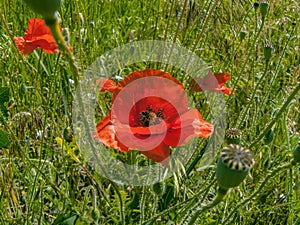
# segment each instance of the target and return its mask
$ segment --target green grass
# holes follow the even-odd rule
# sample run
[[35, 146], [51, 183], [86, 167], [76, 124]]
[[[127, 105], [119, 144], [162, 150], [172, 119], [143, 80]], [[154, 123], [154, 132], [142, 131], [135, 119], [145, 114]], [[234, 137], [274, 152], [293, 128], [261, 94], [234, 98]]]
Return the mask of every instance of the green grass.
[[[256, 164], [242, 184], [230, 190], [223, 202], [200, 215], [197, 220], [197, 224], [227, 224], [300, 224], [300, 179], [299, 166], [280, 168], [290, 162], [293, 150], [300, 139], [300, 91], [290, 98], [300, 79], [300, 37], [299, 16], [300, 10], [298, 1], [269, 1], [270, 10], [263, 23], [260, 9], [254, 10], [253, 1], [221, 1], [213, 11], [215, 1], [205, 0], [177, 1], [157, 0], [73, 1], [65, 0], [60, 11], [62, 27], [70, 30], [70, 41], [77, 64], [81, 72], [88, 67], [101, 55], [114, 48], [132, 41], [149, 40], [161, 40], [174, 42], [193, 51], [210, 65], [215, 73], [222, 71], [230, 73], [232, 78], [225, 85], [235, 89], [230, 96], [224, 96], [227, 109], [221, 112], [226, 120], [225, 128], [236, 127], [242, 129], [242, 145], [251, 148]], [[0, 128], [8, 133], [11, 141], [10, 147], [0, 149], [0, 224], [177, 224], [189, 220], [202, 206], [211, 202], [216, 194], [215, 163], [206, 170], [198, 170], [198, 159], [205, 142], [199, 143], [199, 148], [183, 170], [161, 183], [150, 186], [118, 185], [96, 173], [94, 169], [79, 152], [73, 150], [68, 142], [72, 125], [72, 104], [75, 88], [70, 81], [73, 77], [66, 57], [60, 53], [48, 55], [38, 50], [28, 55], [21, 55], [15, 46], [12, 38], [23, 34], [31, 17], [39, 17], [18, 0], [9, 1], [5, 0], [0, 3], [1, 22], [0, 31], [0, 87], [9, 87], [9, 100], [6, 104], [7, 115], [1, 114]], [[203, 94], [188, 93], [206, 120], [210, 119], [209, 107]], [[115, 157], [129, 163], [136, 163], [137, 155], [141, 164], [152, 163], [135, 152], [129, 154], [113, 151]], [[115, 71], [123, 77], [135, 70], [161, 66], [157, 64], [140, 63]], [[112, 97], [106, 94], [99, 103], [97, 120], [104, 116], [100, 112], [100, 108], [107, 114]], [[268, 145], [262, 142], [268, 126], [273, 130], [274, 138]], [[268, 62], [264, 57], [264, 46], [270, 43], [275, 50]], [[167, 69], [184, 84], [188, 84], [188, 78], [173, 68]], [[62, 138], [64, 147], [57, 142], [56, 138]], [[242, 205], [232, 212], [237, 204]], [[241, 40], [241, 33], [246, 35]]]

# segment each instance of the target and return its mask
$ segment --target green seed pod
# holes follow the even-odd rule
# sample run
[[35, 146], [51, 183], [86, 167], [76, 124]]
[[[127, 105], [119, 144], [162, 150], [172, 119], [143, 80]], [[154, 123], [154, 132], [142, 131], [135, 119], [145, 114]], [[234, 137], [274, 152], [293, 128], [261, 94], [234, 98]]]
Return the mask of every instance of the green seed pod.
[[230, 188], [238, 186], [244, 179], [254, 164], [254, 158], [249, 150], [238, 145], [232, 144], [223, 148], [219, 159], [217, 165], [216, 175], [218, 183], [220, 189], [225, 191]]
[[295, 163], [299, 163], [300, 161], [300, 141], [294, 150], [293, 155], [293, 160]]
[[264, 1], [260, 3], [260, 11], [263, 18], [267, 15], [269, 9], [269, 5], [268, 2]]
[[275, 135], [274, 136], [274, 132], [271, 128], [266, 134], [263, 139], [264, 144], [267, 145], [271, 143], [274, 139]]
[[239, 129], [235, 128], [230, 128], [226, 130], [225, 135], [226, 140], [227, 144], [240, 144], [242, 135], [242, 133]]
[[272, 45], [268, 44], [267, 43], [264, 47], [264, 52], [265, 60], [268, 61], [269, 61], [274, 51], [274, 49]]
[[26, 84], [22, 83], [19, 90], [20, 90], [20, 92], [22, 96], [26, 94], [27, 92], [27, 88]]
[[62, 0], [23, 0], [33, 11], [37, 13], [42, 15], [45, 19], [53, 19], [56, 17], [56, 13], [59, 8], [61, 7], [62, 1]]

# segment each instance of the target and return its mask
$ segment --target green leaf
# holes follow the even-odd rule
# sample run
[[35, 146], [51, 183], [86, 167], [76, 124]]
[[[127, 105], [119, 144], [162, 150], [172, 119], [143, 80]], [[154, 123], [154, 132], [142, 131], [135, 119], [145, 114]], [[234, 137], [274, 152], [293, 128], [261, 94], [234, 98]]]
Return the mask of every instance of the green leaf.
[[5, 103], [9, 101], [9, 88], [7, 87], [0, 87], [0, 109], [5, 116], [9, 115], [7, 113], [8, 111], [5, 105]]
[[11, 141], [10, 141], [8, 133], [2, 130], [0, 130], [0, 148], [9, 148], [11, 144]]
[[71, 214], [62, 214], [58, 216], [55, 220], [52, 225], [74, 225], [76, 224], [76, 220], [77, 220], [79, 216], [78, 215], [74, 213], [69, 213]]

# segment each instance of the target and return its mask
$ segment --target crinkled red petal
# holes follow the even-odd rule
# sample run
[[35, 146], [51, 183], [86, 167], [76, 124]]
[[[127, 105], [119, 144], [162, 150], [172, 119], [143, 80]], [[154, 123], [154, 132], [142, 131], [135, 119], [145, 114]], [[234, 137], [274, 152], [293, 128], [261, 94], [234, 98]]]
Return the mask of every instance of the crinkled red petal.
[[169, 146], [162, 143], [162, 144], [151, 150], [147, 151], [140, 151], [141, 153], [150, 159], [151, 159], [156, 162], [161, 162], [163, 166], [168, 167], [168, 158], [170, 155], [170, 150]]
[[186, 144], [191, 138], [195, 137], [199, 137], [208, 138], [213, 132], [213, 125], [203, 120], [202, 121], [202, 117], [200, 113], [197, 109], [190, 109], [185, 113], [176, 118], [170, 125], [171, 128], [169, 130], [164, 140], [164, 144], [171, 146], [180, 146]]

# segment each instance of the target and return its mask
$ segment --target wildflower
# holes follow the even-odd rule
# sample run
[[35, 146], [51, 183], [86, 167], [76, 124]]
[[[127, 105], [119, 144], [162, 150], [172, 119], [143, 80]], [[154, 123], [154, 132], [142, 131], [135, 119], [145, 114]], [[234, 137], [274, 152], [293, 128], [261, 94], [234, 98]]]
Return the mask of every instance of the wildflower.
[[167, 159], [170, 154], [170, 146], [180, 146], [186, 144], [192, 137], [202, 137], [207, 138], [213, 133], [213, 127], [210, 123], [203, 121], [200, 112], [196, 109], [189, 109], [187, 96], [181, 83], [170, 75], [160, 70], [146, 69], [146, 70], [134, 72], [129, 75], [117, 85], [105, 78], [102, 83], [101, 91], [109, 91], [113, 93], [112, 104], [109, 114], [98, 123], [95, 138], [107, 146], [125, 152], [132, 150], [138, 150], [147, 157], [157, 162], [161, 162], [164, 166], [168, 166]]
[[212, 92], [221, 92], [229, 96], [232, 91], [232, 89], [224, 86], [226, 82], [230, 79], [230, 74], [228, 73], [221, 73], [213, 74], [211, 70], [209, 70], [207, 75], [204, 79], [200, 78], [194, 78], [194, 80], [192, 82], [191, 91], [198, 92], [200, 92], [206, 90]]
[[238, 186], [244, 179], [254, 164], [254, 158], [250, 151], [238, 145], [232, 144], [223, 148], [217, 166], [216, 175], [218, 183], [220, 189], [226, 191], [230, 188]]
[[31, 18], [28, 23], [28, 28], [25, 32], [25, 33], [24, 37], [15, 37], [14, 39], [15, 43], [17, 46], [19, 51], [25, 54], [29, 54], [30, 53], [37, 48], [42, 48], [44, 52], [51, 54], [58, 50], [58, 47], [53, 36], [52, 35], [50, 30], [46, 25], [44, 20], [37, 18]]

